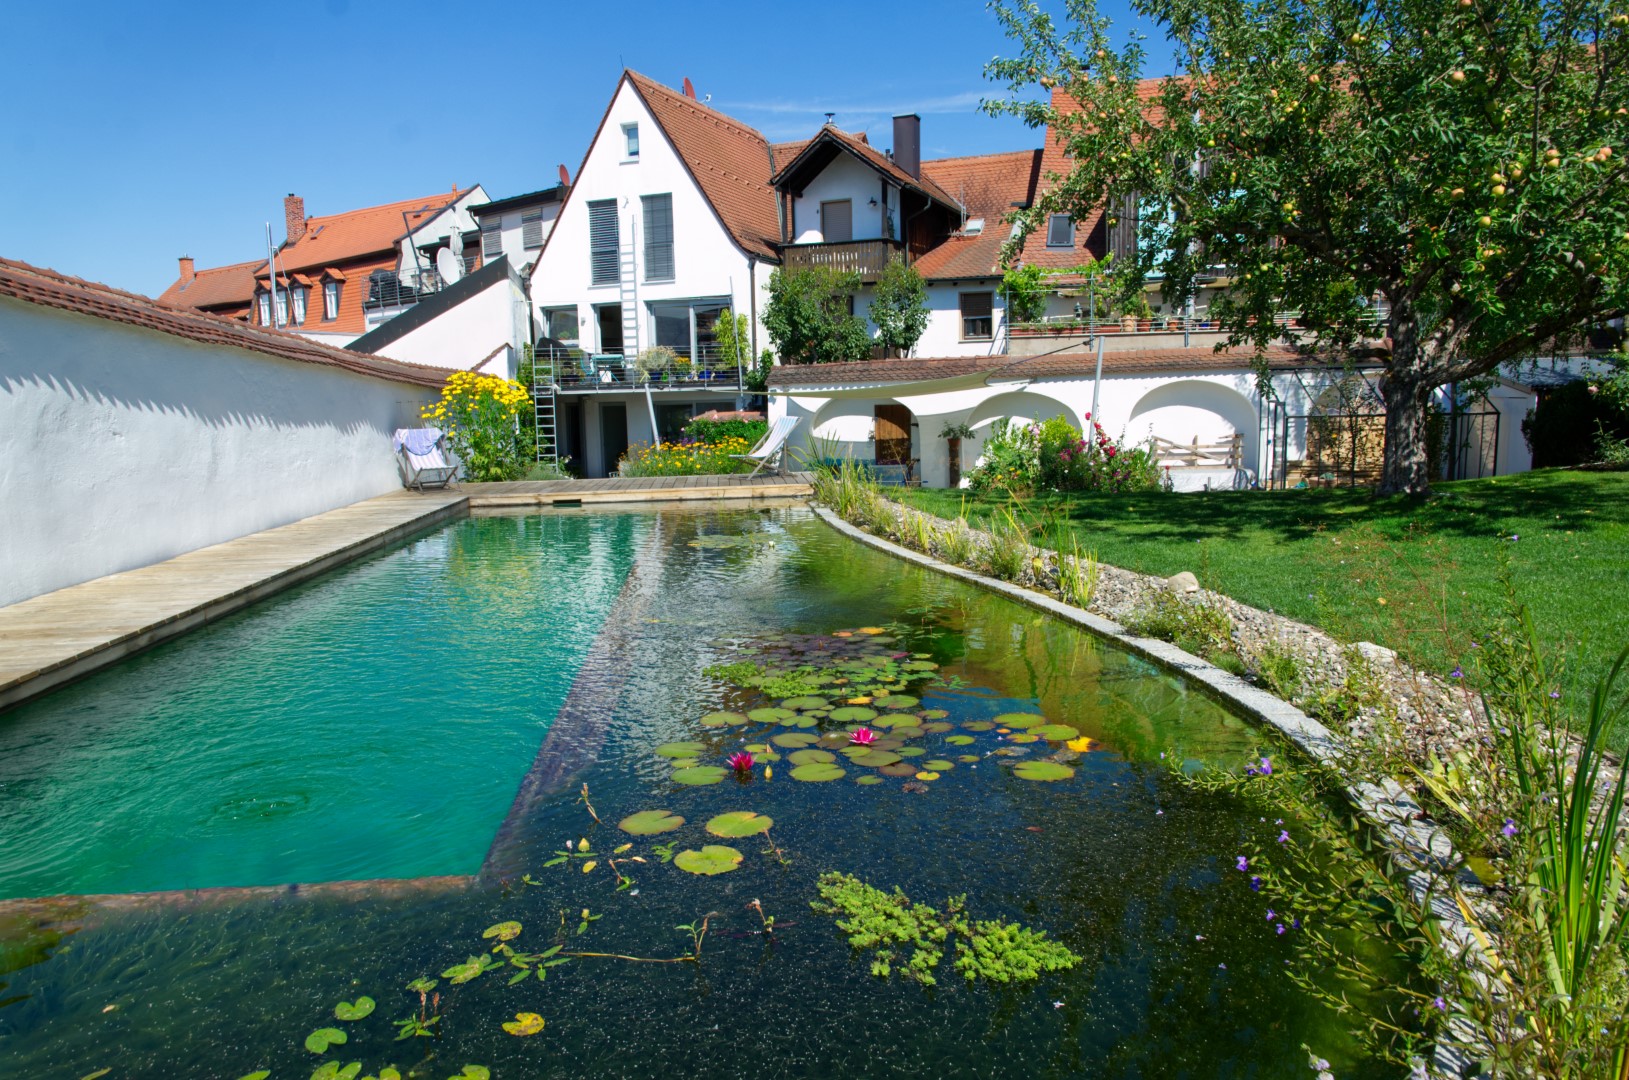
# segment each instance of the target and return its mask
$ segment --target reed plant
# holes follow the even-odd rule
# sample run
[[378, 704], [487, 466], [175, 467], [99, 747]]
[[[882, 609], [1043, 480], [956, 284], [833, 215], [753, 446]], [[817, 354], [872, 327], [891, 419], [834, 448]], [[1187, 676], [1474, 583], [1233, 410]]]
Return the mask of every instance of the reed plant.
[[1005, 510], [996, 516], [986, 531], [985, 563], [990, 573], [999, 579], [1011, 582], [1019, 582], [1030, 562], [1031, 552], [1026, 530], [1020, 525], [1011, 510]]
[[946, 527], [938, 529], [936, 535], [939, 551], [944, 559], [953, 564], [971, 567], [976, 558], [978, 547], [976, 535], [963, 517], [957, 517]]
[[1071, 538], [1072, 554], [1065, 555], [1060, 553], [1057, 560], [1057, 578], [1059, 594], [1066, 602], [1083, 609], [1089, 606], [1097, 587], [1100, 571], [1100, 567], [1095, 551], [1081, 552], [1077, 541]]

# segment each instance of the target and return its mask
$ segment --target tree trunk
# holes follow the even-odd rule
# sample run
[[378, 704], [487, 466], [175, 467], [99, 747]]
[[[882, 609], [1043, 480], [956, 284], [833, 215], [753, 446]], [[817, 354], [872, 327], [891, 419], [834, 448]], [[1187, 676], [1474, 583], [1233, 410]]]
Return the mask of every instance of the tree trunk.
[[1383, 382], [1382, 393], [1386, 409], [1383, 470], [1379, 493], [1421, 495], [1429, 494], [1430, 484], [1426, 423], [1428, 397], [1434, 387], [1426, 377], [1417, 321], [1409, 305], [1400, 304], [1393, 308], [1390, 330], [1392, 341], [1392, 358]]

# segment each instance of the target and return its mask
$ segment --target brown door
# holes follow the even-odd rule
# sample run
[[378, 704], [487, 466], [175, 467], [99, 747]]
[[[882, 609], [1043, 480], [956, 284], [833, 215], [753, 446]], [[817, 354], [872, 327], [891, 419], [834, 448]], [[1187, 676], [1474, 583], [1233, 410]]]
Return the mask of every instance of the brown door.
[[821, 202], [822, 235], [825, 242], [848, 242], [853, 239], [852, 222], [852, 204], [851, 200]]
[[875, 405], [874, 414], [874, 439], [876, 464], [903, 465], [909, 462], [911, 454], [911, 440], [910, 431], [912, 415], [907, 407], [897, 404]]

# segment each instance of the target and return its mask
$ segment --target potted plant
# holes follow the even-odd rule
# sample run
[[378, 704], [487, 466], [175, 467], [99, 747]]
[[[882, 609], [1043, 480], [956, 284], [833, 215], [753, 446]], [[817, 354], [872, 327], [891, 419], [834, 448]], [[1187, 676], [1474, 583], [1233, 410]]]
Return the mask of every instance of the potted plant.
[[1145, 295], [1139, 292], [1126, 302], [1122, 310], [1122, 328], [1127, 331], [1148, 331], [1151, 327], [1153, 311]]

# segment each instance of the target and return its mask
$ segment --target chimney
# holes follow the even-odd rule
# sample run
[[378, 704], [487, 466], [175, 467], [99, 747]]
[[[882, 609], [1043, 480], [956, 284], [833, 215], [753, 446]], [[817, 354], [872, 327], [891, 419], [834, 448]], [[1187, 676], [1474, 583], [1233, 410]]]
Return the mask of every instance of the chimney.
[[683, 80], [683, 84], [682, 88], [684, 96], [692, 100], [697, 100], [697, 94], [690, 78], [686, 76]]
[[298, 241], [306, 232], [306, 218], [303, 198], [290, 193], [284, 199], [286, 232], [287, 242], [292, 243]]
[[560, 184], [569, 188], [571, 182], [569, 172], [564, 164], [558, 165], [558, 173]]
[[191, 256], [182, 256], [178, 259], [180, 284], [184, 287], [189, 284], [195, 278], [194, 261]]
[[921, 148], [920, 141], [921, 117], [916, 114], [905, 114], [893, 117], [893, 157], [895, 164], [914, 178], [920, 179]]

